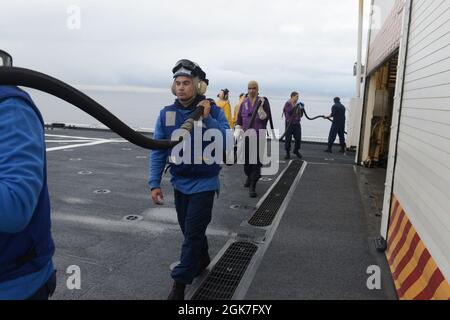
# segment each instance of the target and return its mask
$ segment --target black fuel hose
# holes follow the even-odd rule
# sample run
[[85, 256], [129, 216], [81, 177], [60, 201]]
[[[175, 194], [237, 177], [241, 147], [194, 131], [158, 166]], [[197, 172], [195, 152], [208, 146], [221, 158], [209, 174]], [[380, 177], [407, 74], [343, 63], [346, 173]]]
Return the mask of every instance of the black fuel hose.
[[[308, 116], [305, 109], [303, 109], [303, 111], [305, 115], [308, 120], [317, 120], [315, 119], [321, 118], [329, 120], [331, 122], [332, 122], [334, 121], [329, 118], [322, 115], [321, 115], [311, 118]], [[347, 134], [346, 130], [345, 132], [344, 130], [344, 134]]]
[[[307, 113], [305, 109], [303, 107], [302, 110], [305, 116], [308, 120], [315, 120], [320, 118], [329, 120], [331, 122], [333, 121], [329, 118], [324, 116], [325, 115], [321, 115], [314, 117], [310, 118]], [[286, 129], [285, 133], [280, 137], [279, 141], [281, 141], [286, 135], [288, 131], [289, 130], [292, 123], [292, 121], [291, 121]], [[348, 132], [344, 131], [345, 134], [348, 134], [346, 133]]]
[[[260, 107], [262, 107], [264, 103], [264, 99], [260, 100], [260, 101], [257, 106], [253, 112], [249, 123], [248, 128], [252, 128], [253, 125], [258, 111]], [[269, 119], [269, 123], [272, 131], [273, 136], [275, 137], [273, 120], [271, 114], [268, 115]]]
[[332, 121], [332, 120], [322, 115], [321, 115], [311, 118], [307, 115], [306, 111], [303, 107], [303, 110], [302, 110], [305, 115], [305, 117], [309, 120], [315, 120], [320, 118], [327, 119], [330, 121]]
[[204, 111], [204, 107], [200, 106], [197, 106], [196, 108], [185, 122], [181, 125], [180, 129], [185, 129], [187, 133], [192, 131], [194, 127], [194, 122], [199, 120], [201, 116], [202, 116]]
[[281, 141], [283, 140], [290, 128], [292, 124], [292, 120], [291, 123], [290, 121], [284, 133], [283, 134], [278, 140]]
[[274, 126], [272, 116], [270, 113], [269, 118], [269, 122], [272, 133], [273, 139], [276, 139], [275, 131], [274, 130]]
[[[169, 140], [157, 140], [149, 138], [133, 130], [101, 105], [85, 94], [71, 86], [57, 79], [42, 73], [27, 69], [15, 67], [0, 67], [0, 85], [5, 85], [22, 86], [36, 89], [57, 97], [77, 107], [90, 115], [108, 127], [120, 136], [130, 142], [145, 149], [168, 149], [173, 147], [181, 141], [181, 139], [177, 141]], [[186, 125], [187, 129], [193, 129], [189, 125]], [[197, 114], [203, 110], [196, 110]]]
[[264, 104], [264, 100], [260, 100], [260, 101], [255, 109], [252, 114], [252, 116], [250, 120], [248, 128], [252, 128], [254, 122], [258, 111], [260, 107]]

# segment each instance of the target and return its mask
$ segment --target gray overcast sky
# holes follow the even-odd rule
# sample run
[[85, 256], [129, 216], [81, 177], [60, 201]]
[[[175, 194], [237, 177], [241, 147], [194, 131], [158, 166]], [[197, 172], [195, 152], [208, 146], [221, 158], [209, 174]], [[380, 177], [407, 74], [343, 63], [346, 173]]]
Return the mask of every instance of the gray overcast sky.
[[[261, 91], [276, 94], [286, 94], [295, 89], [310, 95], [351, 97], [354, 92], [353, 64], [356, 58], [358, 0], [270, 0], [242, 0], [140, 1], [136, 0], [120, 1], [99, 1], [23, 0], [18, 1], [2, 1], [0, 16], [0, 47], [14, 55], [15, 65], [46, 72], [72, 84], [120, 87], [127, 86], [167, 88], [171, 80], [171, 72], [174, 62], [182, 58], [189, 58], [199, 63], [206, 72], [213, 88], [227, 87], [236, 92], [245, 90], [248, 80], [255, 79], [260, 82]], [[67, 11], [73, 4], [80, 9], [80, 29], [69, 29], [68, 22], [73, 24], [77, 15]]]

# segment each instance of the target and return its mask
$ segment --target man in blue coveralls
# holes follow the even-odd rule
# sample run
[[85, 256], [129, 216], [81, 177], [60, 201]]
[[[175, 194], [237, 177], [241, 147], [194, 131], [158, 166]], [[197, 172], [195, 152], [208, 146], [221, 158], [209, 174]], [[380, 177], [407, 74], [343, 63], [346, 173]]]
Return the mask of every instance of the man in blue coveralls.
[[[184, 236], [184, 240], [179, 264], [173, 269], [171, 275], [174, 280], [173, 288], [169, 295], [168, 300], [184, 300], [185, 285], [191, 284], [194, 278], [202, 273], [210, 263], [207, 238], [205, 234], [207, 227], [211, 220], [214, 197], [219, 189], [219, 172], [221, 168], [218, 163], [207, 164], [203, 157], [200, 162], [170, 164], [171, 182], [174, 188], [175, 203], [179, 225]], [[162, 109], [156, 123], [154, 139], [171, 139], [173, 132], [181, 127], [183, 123], [193, 112], [197, 106], [202, 106], [204, 110], [202, 120], [201, 136], [208, 129], [218, 129], [225, 141], [229, 125], [224, 113], [220, 108], [213, 104], [204, 96], [208, 82], [206, 75], [196, 63], [188, 60], [179, 60], [172, 71], [174, 80], [172, 87], [172, 92], [177, 98], [173, 104]], [[171, 154], [171, 150], [153, 150], [150, 154], [150, 169], [149, 182], [152, 200], [157, 204], [162, 204], [163, 196], [160, 185], [163, 172], [168, 158]], [[202, 138], [195, 129], [190, 135], [192, 160], [194, 160], [193, 141]], [[208, 143], [200, 142], [203, 152]]]
[[[28, 94], [16, 87], [8, 86], [0, 86], [0, 299], [46, 299], [53, 294], [56, 284], [56, 278], [52, 260], [55, 247], [51, 236], [50, 207], [46, 175], [46, 155], [43, 121], [41, 115]], [[0, 66], [10, 66], [12, 62], [11, 56], [0, 50]]]

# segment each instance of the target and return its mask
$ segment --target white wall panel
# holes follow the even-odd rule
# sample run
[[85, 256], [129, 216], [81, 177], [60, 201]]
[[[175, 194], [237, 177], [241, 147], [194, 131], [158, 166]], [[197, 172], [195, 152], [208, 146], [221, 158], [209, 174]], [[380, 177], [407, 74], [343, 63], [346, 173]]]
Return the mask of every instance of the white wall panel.
[[403, 94], [398, 141], [397, 158], [394, 181], [394, 193], [407, 214], [424, 243], [446, 278], [450, 280], [450, 0], [413, 0]]

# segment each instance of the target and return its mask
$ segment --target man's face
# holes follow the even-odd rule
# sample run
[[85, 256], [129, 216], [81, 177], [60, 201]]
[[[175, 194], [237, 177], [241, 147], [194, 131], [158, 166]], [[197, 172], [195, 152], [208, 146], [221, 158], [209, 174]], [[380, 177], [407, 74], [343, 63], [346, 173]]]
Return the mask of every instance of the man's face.
[[248, 89], [248, 96], [251, 98], [255, 98], [257, 96], [258, 92], [258, 88], [255, 86], [249, 86]]
[[191, 99], [194, 95], [195, 94], [195, 90], [193, 78], [185, 76], [178, 76], [175, 80], [175, 90], [177, 98], [181, 100], [187, 100]]
[[295, 105], [298, 101], [299, 97], [299, 96], [297, 95], [292, 98]]

